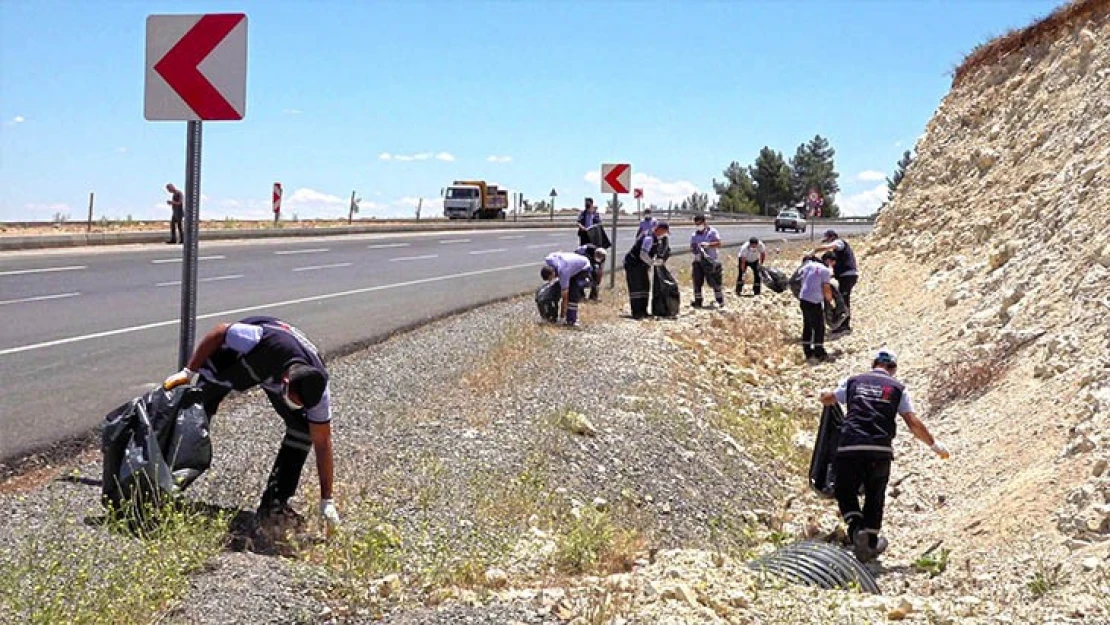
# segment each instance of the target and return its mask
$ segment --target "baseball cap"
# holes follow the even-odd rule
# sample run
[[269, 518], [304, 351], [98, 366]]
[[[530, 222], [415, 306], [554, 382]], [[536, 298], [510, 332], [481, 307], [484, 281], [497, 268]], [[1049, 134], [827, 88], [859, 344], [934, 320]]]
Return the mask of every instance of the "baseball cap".
[[829, 230], [825, 231], [824, 236], [825, 240], [836, 239], [837, 237], [837, 233], [833, 230]]
[[886, 364], [897, 365], [897, 355], [892, 350], [882, 349], [875, 354], [874, 361], [879, 364]]

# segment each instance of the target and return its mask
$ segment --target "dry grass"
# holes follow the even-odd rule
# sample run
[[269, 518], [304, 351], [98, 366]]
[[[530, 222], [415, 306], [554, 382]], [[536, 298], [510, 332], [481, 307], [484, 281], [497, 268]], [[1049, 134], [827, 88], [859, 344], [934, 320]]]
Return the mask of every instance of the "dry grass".
[[928, 396], [931, 410], [935, 412], [941, 411], [955, 402], [973, 399], [986, 390], [995, 382], [1005, 375], [1010, 365], [1008, 352], [1000, 349], [995, 349], [977, 357], [968, 357], [955, 361], [943, 363], [929, 379]]
[[1008, 56], [1036, 43], [1060, 38], [1061, 31], [1074, 31], [1081, 23], [1089, 20], [1105, 18], [1110, 12], [1110, 0], [1076, 0], [1057, 9], [1047, 16], [1025, 28], [1012, 30], [1006, 34], [976, 47], [953, 72], [953, 87], [957, 86], [977, 69], [999, 63]]
[[[542, 325], [525, 321], [511, 326], [505, 330], [504, 335], [479, 358], [472, 365], [462, 377], [462, 386], [478, 394], [487, 394], [506, 387], [509, 380], [506, 376], [506, 372], [520, 370], [523, 365], [537, 361], [537, 356], [549, 342], [550, 338]], [[517, 384], [520, 380], [512, 380], [513, 384]]]

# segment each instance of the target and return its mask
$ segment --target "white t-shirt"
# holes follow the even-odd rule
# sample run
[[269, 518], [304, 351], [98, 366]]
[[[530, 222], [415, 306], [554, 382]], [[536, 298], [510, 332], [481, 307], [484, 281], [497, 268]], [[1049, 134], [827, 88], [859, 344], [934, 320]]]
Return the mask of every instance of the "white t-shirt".
[[766, 245], [760, 241], [756, 247], [751, 247], [750, 243], [742, 247], [738, 253], [738, 257], [747, 261], [748, 262], [754, 262], [759, 261], [762, 255], [766, 253]]

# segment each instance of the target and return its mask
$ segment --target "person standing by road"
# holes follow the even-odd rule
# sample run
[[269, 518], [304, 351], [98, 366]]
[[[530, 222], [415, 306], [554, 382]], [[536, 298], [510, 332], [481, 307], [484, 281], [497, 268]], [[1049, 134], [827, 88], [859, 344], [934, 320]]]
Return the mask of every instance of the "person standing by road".
[[639, 234], [634, 244], [625, 256], [623, 263], [626, 273], [626, 279], [630, 301], [631, 315], [634, 319], [642, 319], [648, 316], [651, 292], [651, 284], [650, 271], [652, 267], [664, 265], [665, 261], [661, 256], [660, 240], [669, 233], [669, 223], [662, 221], [657, 223], [650, 232]]
[[[887, 539], [879, 535], [882, 525], [886, 491], [893, 455], [892, 443], [896, 433], [896, 416], [901, 416], [914, 436], [944, 460], [950, 456], [948, 449], [935, 439], [916, 415], [909, 392], [904, 384], [895, 378], [899, 360], [894, 352], [884, 349], [876, 353], [870, 371], [847, 378], [833, 391], [823, 391], [820, 395], [820, 402], [828, 407], [838, 403], [846, 405], [845, 418], [840, 428], [837, 452], [833, 462], [836, 478], [834, 487], [840, 513], [848, 527], [848, 537], [859, 560], [866, 562], [881, 554], [888, 546]], [[864, 497], [864, 504], [861, 511], [859, 495], [862, 486]]]
[[578, 232], [580, 245], [585, 245], [591, 243], [589, 235], [589, 228], [602, 225], [602, 220], [592, 199], [588, 197], [585, 200], [585, 207], [580, 213], [577, 220]]
[[180, 234], [180, 243], [184, 245], [183, 220], [184, 215], [183, 200], [183, 193], [172, 183], [168, 183], [165, 188], [171, 195], [171, 199], [167, 200], [167, 204], [171, 206], [171, 215], [170, 230], [171, 238], [165, 244], [174, 244], [178, 243], [178, 237]]
[[802, 345], [807, 362], [823, 362], [829, 358], [823, 344], [825, 333], [823, 301], [835, 305], [830, 285], [831, 271], [810, 254], [803, 259], [803, 264], [799, 271], [801, 272], [801, 285], [799, 297], [803, 320]]
[[856, 259], [852, 248], [846, 241], [839, 237], [835, 231], [830, 229], [825, 232], [823, 238], [823, 244], [815, 248], [814, 255], [820, 254], [824, 252], [832, 252], [835, 256], [833, 267], [833, 275], [837, 281], [837, 287], [841, 294], [849, 316], [838, 332], [851, 333], [851, 293], [859, 278], [859, 273]]
[[764, 265], [766, 254], [766, 245], [754, 236], [749, 239], [749, 244], [741, 248], [738, 254], [739, 260], [739, 271], [736, 284], [736, 295], [742, 296], [744, 280], [746, 269], [750, 267], [753, 272], [753, 292], [757, 297], [761, 292], [761, 279], [760, 268]]
[[653, 216], [651, 208], [645, 208], [642, 213], [642, 217], [638, 226], [637, 237], [651, 233], [654, 229], [658, 222]]
[[577, 253], [554, 252], [545, 257], [545, 264], [541, 269], [541, 277], [545, 282], [557, 278], [561, 289], [561, 299], [558, 319], [565, 319], [566, 325], [574, 327], [579, 325], [578, 320], [578, 306], [586, 286], [590, 281], [590, 259]]
[[722, 244], [718, 231], [707, 224], [705, 216], [700, 214], [693, 217], [696, 228], [690, 239], [690, 248], [694, 257], [692, 268], [693, 288], [694, 292], [692, 306], [698, 308], [703, 306], [702, 288], [704, 283], [708, 282], [714, 293], [715, 300], [719, 308], [724, 306], [724, 297], [722, 287], [722, 267], [718, 257], [718, 250]]
[[298, 517], [287, 502], [296, 492], [304, 464], [310, 450], [314, 451], [320, 490], [319, 514], [331, 529], [338, 525], [339, 517], [333, 498], [334, 465], [331, 431], [331, 413], [328, 374], [317, 349], [299, 329], [274, 317], [252, 315], [233, 323], [219, 323], [201, 339], [185, 368], [164, 381], [163, 388], [169, 390], [181, 384], [194, 383], [201, 389], [206, 413], [211, 417], [215, 415], [221, 402], [233, 391], [244, 392], [258, 385], [263, 389], [275, 411], [284, 421], [286, 429], [258, 507], [258, 516], [261, 522]]

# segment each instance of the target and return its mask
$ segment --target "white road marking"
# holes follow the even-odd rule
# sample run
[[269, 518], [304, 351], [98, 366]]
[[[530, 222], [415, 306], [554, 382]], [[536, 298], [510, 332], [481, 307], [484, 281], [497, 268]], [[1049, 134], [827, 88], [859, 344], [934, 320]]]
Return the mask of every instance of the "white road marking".
[[51, 295], [30, 297], [8, 300], [0, 300], [0, 305], [4, 305], [39, 301], [66, 298], [80, 295], [80, 292], [69, 292], [71, 293], [66, 293]]
[[[295, 305], [375, 292], [434, 283], [500, 272], [524, 269], [534, 267], [534, 263], [525, 263], [426, 278], [397, 283], [367, 287], [252, 306], [197, 315], [197, 321], [215, 318], [225, 318], [248, 312], [261, 311], [278, 307]], [[8, 348], [0, 350], [0, 356], [95, 339], [132, 333], [144, 330], [170, 326], [179, 324], [179, 319], [172, 319], [59, 339]]]
[[552, 249], [556, 245], [549, 242], [549, 244], [537, 244], [526, 246], [525, 250], [526, 249], [541, 249], [539, 248]]
[[505, 235], [507, 236], [503, 236], [497, 237], [502, 240], [523, 239], [525, 235]]
[[442, 244], [466, 243], [471, 242], [471, 239], [467, 238], [468, 239], [454, 239], [440, 240], [439, 243]]
[[507, 250], [504, 248], [496, 248], [498, 249], [482, 250], [477, 250], [468, 252], [468, 254], [473, 255], [487, 254], [494, 253], [504, 252]]
[[368, 245], [366, 249], [379, 249], [392, 248], [407, 247], [412, 244], [405, 242], [407, 243], [398, 243], [376, 244]]
[[558, 233], [553, 233], [547, 235], [550, 237], [564, 237], [569, 235], [565, 232], [560, 232]]
[[286, 250], [272, 252], [277, 255], [287, 255], [300, 254], [315, 253], [328, 252], [330, 248], [312, 248], [308, 249]]
[[301, 267], [292, 269], [294, 272], [311, 271], [316, 270], [346, 267], [353, 265], [349, 262], [344, 263], [340, 263], [321, 265]]
[[[231, 275], [219, 276], [203, 278], [198, 278], [197, 282], [211, 282], [237, 279], [242, 278], [244, 274], [233, 274]], [[181, 280], [175, 281], [161, 282], [156, 284], [157, 287], [176, 286], [181, 285]]]
[[[175, 263], [179, 263], [183, 262], [183, 258], [170, 258], [168, 259], [157, 259], [151, 260], [151, 263], [156, 264]], [[215, 255], [211, 256], [198, 256], [197, 261], [208, 260], [221, 260], [227, 257], [223, 255]]]
[[439, 254], [430, 254], [426, 255], [403, 257], [398, 257], [390, 259], [389, 262], [399, 262], [417, 260], [422, 260], [438, 258]]
[[0, 276], [21, 275], [28, 274], [54, 272], [77, 270], [83, 270], [87, 268], [86, 264], [77, 266], [70, 266], [54, 267], [34, 269], [14, 270], [4, 271], [0, 272]]

